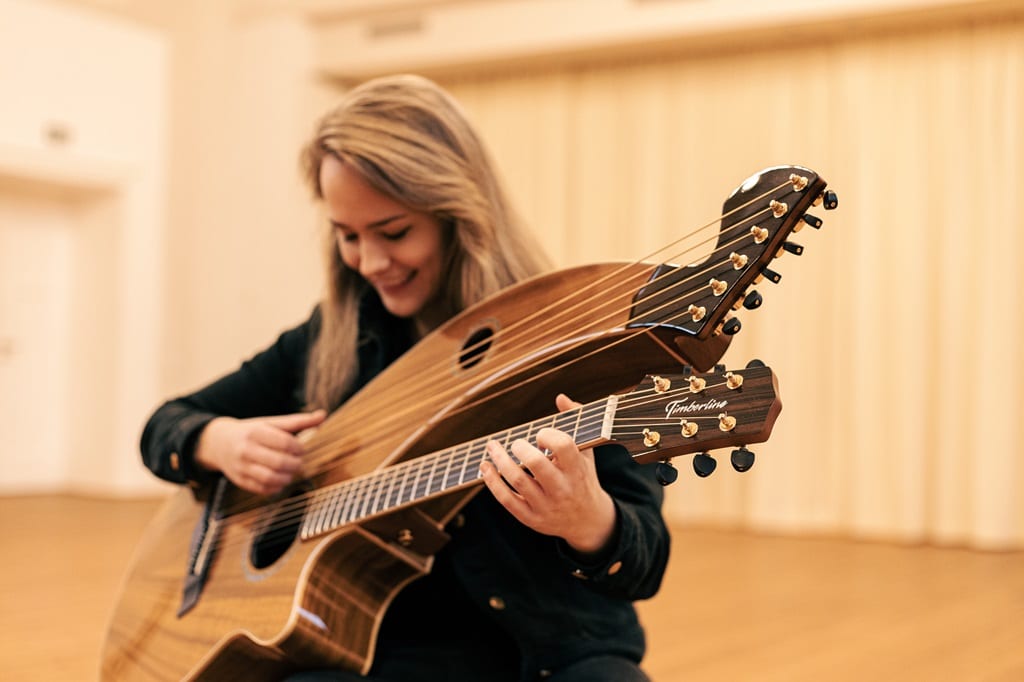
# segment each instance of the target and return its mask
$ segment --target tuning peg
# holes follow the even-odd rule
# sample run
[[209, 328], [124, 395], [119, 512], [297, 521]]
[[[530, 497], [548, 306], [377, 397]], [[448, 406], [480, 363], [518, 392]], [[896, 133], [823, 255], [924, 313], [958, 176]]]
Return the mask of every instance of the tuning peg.
[[826, 210], [835, 210], [838, 206], [838, 198], [835, 192], [831, 190], [824, 191], [824, 197], [823, 202]]
[[823, 223], [822, 219], [810, 214], [806, 214], [802, 216], [803, 221], [812, 227], [816, 229], [820, 229], [822, 227]]
[[749, 310], [755, 309], [761, 306], [763, 299], [761, 295], [755, 290], [753, 290], [748, 293], [743, 302], [743, 307]]
[[794, 242], [786, 241], [782, 245], [783, 250], [787, 252], [797, 256], [802, 255], [803, 251], [803, 246]]
[[742, 325], [738, 318], [732, 317], [723, 324], [722, 329], [723, 333], [730, 336], [734, 335], [740, 331]]
[[738, 472], [746, 472], [753, 466], [756, 455], [745, 447], [741, 447], [731, 452], [731, 463], [734, 469]]
[[655, 473], [656, 478], [662, 486], [667, 486], [676, 481], [678, 476], [678, 472], [675, 468], [668, 460], [657, 462]]
[[703, 478], [712, 474], [715, 470], [717, 463], [715, 459], [706, 453], [699, 453], [693, 459], [693, 467], [695, 472], [698, 476]]
[[761, 269], [761, 274], [767, 279], [773, 283], [778, 283], [781, 279], [781, 274], [778, 273], [766, 267]]
[[755, 368], [762, 368], [766, 366], [764, 362], [758, 359], [752, 359], [747, 363], [746, 368], [750, 369]]
[[722, 373], [726, 371], [726, 365], [719, 363], [714, 366], [714, 372], [717, 373]]

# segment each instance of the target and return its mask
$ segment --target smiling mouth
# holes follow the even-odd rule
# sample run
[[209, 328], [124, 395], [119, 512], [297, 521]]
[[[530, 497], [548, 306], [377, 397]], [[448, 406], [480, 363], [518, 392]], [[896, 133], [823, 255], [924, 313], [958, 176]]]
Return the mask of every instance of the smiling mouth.
[[377, 281], [372, 284], [379, 290], [386, 291], [398, 289], [409, 283], [416, 276], [416, 271], [411, 271], [407, 276], [399, 280], [393, 282], [389, 281], [385, 282], [381, 281]]

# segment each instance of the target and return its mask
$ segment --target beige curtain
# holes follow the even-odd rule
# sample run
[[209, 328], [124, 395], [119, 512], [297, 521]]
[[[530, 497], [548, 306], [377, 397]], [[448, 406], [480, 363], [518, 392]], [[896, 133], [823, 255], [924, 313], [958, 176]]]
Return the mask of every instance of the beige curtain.
[[684, 474], [668, 492], [667, 513], [676, 520], [782, 532], [824, 533], [997, 548], [1024, 547], [1024, 468], [1020, 455], [1024, 369], [1018, 351], [1023, 324], [1019, 259], [1024, 240], [1017, 203], [1024, 188], [1024, 23], [1017, 21], [860, 36], [802, 47], [761, 49], [535, 74], [510, 74], [447, 83], [479, 123], [522, 211], [560, 264], [639, 258], [717, 216], [727, 194], [754, 171], [778, 164], [803, 164], [820, 173], [839, 194], [840, 209], [826, 214], [823, 231], [805, 230], [794, 239], [806, 247], [805, 255], [776, 261], [784, 281], [760, 286], [765, 306], [741, 315], [744, 327], [724, 359], [729, 366], [760, 357], [778, 373], [785, 407], [770, 441], [756, 448], [757, 463], [751, 472], [737, 475], [728, 465], [728, 452], [719, 453], [719, 470], [707, 480], [688, 475], [689, 461], [676, 462]]

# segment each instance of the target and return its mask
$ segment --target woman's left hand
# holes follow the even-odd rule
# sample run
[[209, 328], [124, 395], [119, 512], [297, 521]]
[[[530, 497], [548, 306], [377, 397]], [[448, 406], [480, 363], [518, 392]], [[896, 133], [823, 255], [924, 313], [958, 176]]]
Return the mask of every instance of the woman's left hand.
[[[487, 442], [488, 459], [481, 464], [481, 472], [484, 482], [498, 501], [519, 521], [540, 533], [561, 537], [576, 551], [585, 554], [599, 552], [614, 534], [617, 513], [612, 498], [599, 484], [592, 448], [580, 452], [570, 435], [552, 428], [544, 428], [538, 432], [536, 441], [549, 455], [524, 440], [514, 441], [509, 449], [522, 464], [517, 464], [497, 441]], [[580, 406], [561, 393], [556, 399], [557, 408], [562, 411]]]

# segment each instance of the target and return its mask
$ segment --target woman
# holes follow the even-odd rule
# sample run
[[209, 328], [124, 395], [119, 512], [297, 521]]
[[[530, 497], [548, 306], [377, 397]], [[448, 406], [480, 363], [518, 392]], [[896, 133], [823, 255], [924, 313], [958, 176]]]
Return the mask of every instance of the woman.
[[[468, 306], [543, 269], [544, 262], [511, 211], [483, 147], [455, 101], [431, 82], [413, 75], [376, 79], [353, 90], [323, 120], [303, 155], [307, 178], [328, 216], [326, 295], [305, 323], [282, 334], [272, 346], [208, 387], [164, 404], [149, 420], [142, 437], [143, 460], [161, 478], [199, 486], [219, 472], [239, 487], [264, 496], [280, 492], [299, 474], [304, 451], [296, 433], [311, 428], [419, 340]], [[431, 573], [407, 586], [389, 607], [380, 630], [370, 679], [406, 682], [420, 680], [646, 680], [639, 667], [645, 642], [631, 602], [656, 593], [668, 558], [669, 537], [660, 514], [662, 492], [649, 467], [636, 465], [620, 447], [581, 452], [567, 434], [547, 428], [535, 440], [548, 454], [521, 440], [509, 449], [530, 471], [526, 473], [497, 442], [490, 442], [481, 472], [487, 489], [465, 507], [450, 542], [437, 554]], [[289, 679], [353, 680], [366, 678], [339, 671], [310, 671]], [[557, 408], [564, 411], [575, 404], [559, 395]]]

